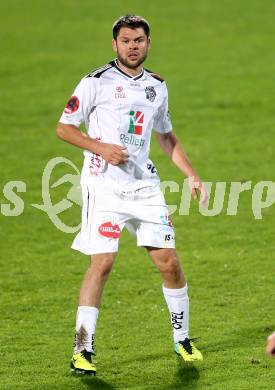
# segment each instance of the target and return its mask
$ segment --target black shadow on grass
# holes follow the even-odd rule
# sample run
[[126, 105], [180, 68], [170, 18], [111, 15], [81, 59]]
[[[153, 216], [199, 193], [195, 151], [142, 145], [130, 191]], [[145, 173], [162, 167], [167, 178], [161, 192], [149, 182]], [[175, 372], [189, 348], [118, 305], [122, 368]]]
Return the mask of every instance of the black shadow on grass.
[[88, 389], [95, 389], [106, 390], [110, 390], [114, 389], [114, 387], [106, 382], [94, 376], [90, 376], [92, 377], [87, 377], [81, 378], [82, 383], [86, 385]]
[[167, 386], [161, 390], [169, 390], [174, 389], [172, 390], [189, 389], [195, 389], [200, 376], [199, 371], [192, 363], [188, 363], [180, 362], [180, 363], [173, 382], [168, 386]]
[[[200, 376], [199, 371], [196, 366], [191, 363], [185, 363], [178, 356], [178, 367], [176, 372], [172, 383], [168, 385], [162, 386], [159, 387], [159, 390], [170, 390], [191, 389], [195, 389]], [[148, 362], [163, 359], [163, 353], [159, 354], [154, 354], [148, 355], [141, 357], [135, 357], [135, 361], [137, 360], [140, 362]], [[125, 360], [120, 364], [125, 364], [132, 363], [133, 359]], [[154, 383], [147, 383], [148, 387], [154, 386]], [[147, 377], [147, 381], [150, 380]]]

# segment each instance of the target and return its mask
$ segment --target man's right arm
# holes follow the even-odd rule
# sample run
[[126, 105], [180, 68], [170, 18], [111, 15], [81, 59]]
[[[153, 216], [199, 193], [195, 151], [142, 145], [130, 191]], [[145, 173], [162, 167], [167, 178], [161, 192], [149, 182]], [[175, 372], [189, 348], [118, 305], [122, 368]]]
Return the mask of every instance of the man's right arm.
[[108, 163], [114, 165], [125, 164], [128, 160], [128, 155], [125, 147], [119, 145], [104, 143], [92, 138], [81, 132], [79, 128], [75, 126], [70, 124], [66, 124], [59, 122], [56, 129], [56, 133], [59, 138], [73, 145], [97, 154], [101, 156]]

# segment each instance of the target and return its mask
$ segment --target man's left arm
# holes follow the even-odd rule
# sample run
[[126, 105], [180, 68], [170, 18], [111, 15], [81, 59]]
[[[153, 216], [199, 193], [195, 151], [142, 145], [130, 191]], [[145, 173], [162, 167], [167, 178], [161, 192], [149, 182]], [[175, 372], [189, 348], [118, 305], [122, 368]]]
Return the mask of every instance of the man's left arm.
[[189, 186], [192, 193], [193, 198], [197, 200], [197, 191], [201, 191], [201, 204], [205, 205], [207, 201], [208, 197], [207, 191], [201, 179], [192, 166], [191, 162], [188, 157], [181, 144], [174, 133], [172, 131], [167, 133], [156, 133], [157, 139], [159, 144], [166, 154], [170, 157], [173, 162], [189, 179]]

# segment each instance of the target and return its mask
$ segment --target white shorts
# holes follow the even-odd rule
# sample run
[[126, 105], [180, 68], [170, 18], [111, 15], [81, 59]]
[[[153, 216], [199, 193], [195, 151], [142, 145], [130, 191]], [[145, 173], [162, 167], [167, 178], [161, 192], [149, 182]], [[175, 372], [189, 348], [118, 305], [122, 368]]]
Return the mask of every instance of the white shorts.
[[137, 191], [129, 192], [119, 192], [96, 181], [89, 180], [81, 184], [82, 188], [83, 203], [82, 214], [82, 225], [81, 230], [73, 241], [72, 248], [88, 255], [103, 253], [118, 252], [119, 239], [124, 226], [133, 234], [137, 237], [137, 246], [149, 246], [159, 248], [175, 248], [175, 234], [164, 197], [159, 186], [153, 187], [146, 187]]

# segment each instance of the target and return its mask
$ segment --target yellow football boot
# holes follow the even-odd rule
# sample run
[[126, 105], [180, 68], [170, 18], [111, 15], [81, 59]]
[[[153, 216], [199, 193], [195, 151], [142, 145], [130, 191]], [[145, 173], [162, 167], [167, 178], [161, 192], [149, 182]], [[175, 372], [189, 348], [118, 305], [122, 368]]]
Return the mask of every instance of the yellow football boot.
[[74, 354], [71, 360], [70, 367], [71, 367], [71, 371], [78, 374], [89, 375], [96, 375], [96, 367], [95, 365], [92, 361], [92, 356], [94, 353], [84, 350], [77, 354]]
[[175, 352], [180, 356], [181, 356], [184, 361], [187, 362], [202, 361], [203, 357], [201, 353], [194, 344], [192, 340], [188, 338], [184, 338], [186, 340], [175, 343]]

